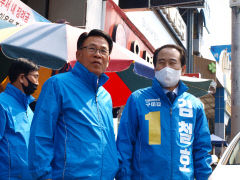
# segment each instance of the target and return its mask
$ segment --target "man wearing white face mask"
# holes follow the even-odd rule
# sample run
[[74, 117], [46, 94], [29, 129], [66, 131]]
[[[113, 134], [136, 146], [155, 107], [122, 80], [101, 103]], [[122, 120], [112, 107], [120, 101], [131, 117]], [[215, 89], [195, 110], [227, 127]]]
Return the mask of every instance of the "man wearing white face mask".
[[117, 146], [122, 159], [120, 169], [117, 176], [118, 180], [142, 179], [143, 180], [192, 180], [195, 178], [198, 180], [207, 180], [212, 171], [210, 166], [211, 158], [209, 154], [211, 150], [211, 143], [208, 123], [204, 111], [202, 103], [194, 96], [186, 92], [188, 88], [179, 78], [185, 73], [186, 65], [185, 51], [179, 46], [168, 44], [157, 49], [154, 53], [153, 62], [154, 62], [155, 76], [152, 87], [147, 88], [135, 91], [129, 98], [125, 108], [123, 112], [118, 131]]

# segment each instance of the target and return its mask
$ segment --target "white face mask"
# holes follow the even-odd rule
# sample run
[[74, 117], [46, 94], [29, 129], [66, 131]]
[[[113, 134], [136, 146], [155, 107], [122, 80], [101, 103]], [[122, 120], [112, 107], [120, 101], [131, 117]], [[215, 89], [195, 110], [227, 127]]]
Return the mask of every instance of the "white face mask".
[[158, 71], [155, 71], [155, 77], [159, 82], [162, 86], [163, 87], [174, 87], [178, 83], [180, 79], [181, 73], [182, 70], [176, 70], [172, 68], [166, 67]]

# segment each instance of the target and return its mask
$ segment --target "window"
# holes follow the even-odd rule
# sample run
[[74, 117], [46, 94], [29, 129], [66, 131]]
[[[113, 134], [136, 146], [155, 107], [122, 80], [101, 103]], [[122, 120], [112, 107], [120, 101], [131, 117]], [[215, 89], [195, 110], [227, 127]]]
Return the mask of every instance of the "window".
[[232, 152], [232, 154], [231, 154], [227, 164], [230, 165], [240, 165], [240, 139], [238, 139], [238, 141], [235, 146]]

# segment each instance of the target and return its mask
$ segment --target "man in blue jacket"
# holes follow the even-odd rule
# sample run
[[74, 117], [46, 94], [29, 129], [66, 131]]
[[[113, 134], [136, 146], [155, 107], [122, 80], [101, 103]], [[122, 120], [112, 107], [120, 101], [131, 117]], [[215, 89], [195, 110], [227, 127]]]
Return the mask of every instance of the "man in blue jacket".
[[37, 103], [31, 129], [29, 149], [29, 166], [34, 179], [59, 179], [72, 180], [77, 179], [100, 180], [113, 180], [119, 166], [113, 127], [112, 106], [112, 101], [109, 93], [101, 86], [109, 79], [104, 73], [108, 65], [113, 43], [109, 35], [99, 30], [93, 30], [88, 33], [83, 33], [78, 39], [76, 56], [78, 60], [71, 72], [62, 73], [51, 77], [44, 85]]
[[153, 58], [155, 73], [152, 86], [144, 89], [138, 90], [131, 95], [128, 100], [122, 115], [118, 132], [117, 143], [117, 147], [122, 158], [120, 169], [118, 173], [117, 179], [126, 180], [181, 180], [192, 180], [195, 178], [198, 180], [207, 180], [211, 172], [210, 162], [212, 157], [208, 154], [211, 150], [211, 144], [208, 123], [204, 111], [202, 103], [194, 96], [186, 92], [188, 88], [184, 84], [180, 79], [180, 75], [184, 75], [186, 67], [185, 51], [179, 46], [169, 44], [161, 47], [156, 50]]
[[36, 90], [38, 83], [38, 79], [39, 75], [38, 70], [38, 66], [31, 62], [26, 59], [21, 58], [17, 60], [14, 60], [9, 70], [8, 75], [9, 79], [11, 83], [7, 84], [5, 91], [0, 94], [0, 180], [13, 180], [19, 179], [30, 180], [32, 179], [29, 171], [28, 170], [28, 146], [30, 130], [33, 114], [32, 110], [30, 109], [29, 104], [35, 99], [30, 95]]

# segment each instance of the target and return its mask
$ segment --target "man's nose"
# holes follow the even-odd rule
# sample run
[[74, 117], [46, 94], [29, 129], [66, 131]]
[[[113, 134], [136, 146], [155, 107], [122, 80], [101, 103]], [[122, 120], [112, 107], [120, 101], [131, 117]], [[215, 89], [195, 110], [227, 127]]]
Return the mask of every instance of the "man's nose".
[[39, 85], [39, 79], [36, 79], [35, 82], [36, 85]]
[[101, 56], [101, 54], [100, 49], [97, 49], [95, 53], [95, 55]]
[[170, 67], [170, 65], [167, 61], [165, 64], [165, 67]]

